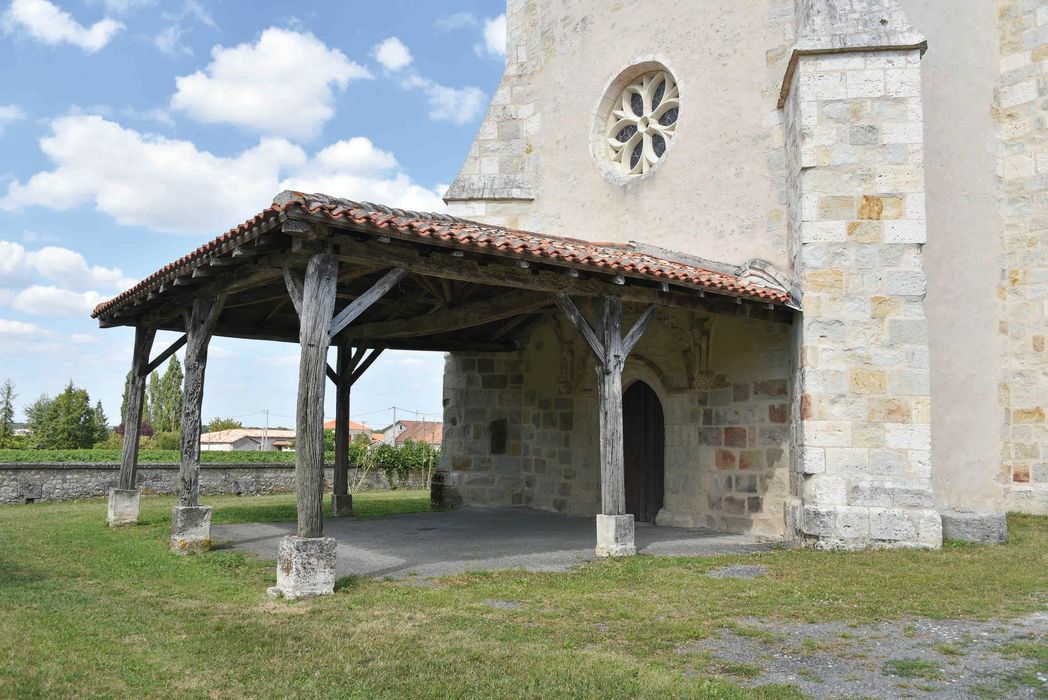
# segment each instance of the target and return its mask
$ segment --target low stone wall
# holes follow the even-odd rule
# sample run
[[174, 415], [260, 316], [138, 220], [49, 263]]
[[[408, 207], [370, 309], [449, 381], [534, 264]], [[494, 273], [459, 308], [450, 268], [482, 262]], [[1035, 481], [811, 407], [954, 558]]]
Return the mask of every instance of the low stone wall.
[[[112, 463], [0, 463], [0, 503], [8, 504], [98, 497], [106, 495], [118, 483], [119, 465]], [[294, 491], [295, 485], [294, 465], [265, 463], [213, 463], [200, 465], [200, 493], [207, 495], [223, 494], [254, 495]], [[148, 494], [174, 494], [177, 482], [178, 464], [145, 464], [138, 468], [138, 486]], [[390, 485], [384, 472], [374, 471], [367, 475], [358, 491], [388, 490]], [[405, 479], [397, 480], [396, 488], [421, 489], [425, 485], [421, 474], [414, 473]], [[332, 480], [332, 466], [325, 468], [325, 480], [329, 485]], [[357, 469], [350, 469], [349, 481], [352, 486], [357, 480]]]

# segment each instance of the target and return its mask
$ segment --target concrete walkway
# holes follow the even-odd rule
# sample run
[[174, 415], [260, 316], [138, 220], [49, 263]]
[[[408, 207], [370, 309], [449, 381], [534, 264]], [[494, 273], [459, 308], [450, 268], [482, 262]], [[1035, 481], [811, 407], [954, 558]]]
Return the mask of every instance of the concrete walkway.
[[[593, 518], [579, 518], [521, 507], [503, 508], [466, 507], [446, 512], [402, 514], [379, 517], [334, 519], [325, 520], [324, 533], [337, 539], [337, 574], [400, 578], [412, 576], [431, 577], [450, 575], [465, 571], [522, 568], [533, 571], [562, 571], [583, 561], [594, 559], [595, 525]], [[650, 555], [693, 556], [760, 551], [773, 547], [747, 536], [637, 524], [636, 542], [639, 553]], [[213, 526], [212, 535], [217, 547], [257, 554], [261, 559], [275, 559], [280, 538], [295, 531], [295, 523], [259, 523]]]

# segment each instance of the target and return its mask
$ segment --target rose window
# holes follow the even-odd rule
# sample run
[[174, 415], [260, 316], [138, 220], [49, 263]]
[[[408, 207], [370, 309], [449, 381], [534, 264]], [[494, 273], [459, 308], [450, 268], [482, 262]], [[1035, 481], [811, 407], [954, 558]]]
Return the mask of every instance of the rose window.
[[674, 135], [679, 111], [679, 95], [676, 82], [667, 71], [662, 70], [642, 74], [622, 90], [621, 96], [608, 118], [607, 139], [611, 152], [611, 159], [624, 174], [637, 175], [645, 173], [662, 157]]

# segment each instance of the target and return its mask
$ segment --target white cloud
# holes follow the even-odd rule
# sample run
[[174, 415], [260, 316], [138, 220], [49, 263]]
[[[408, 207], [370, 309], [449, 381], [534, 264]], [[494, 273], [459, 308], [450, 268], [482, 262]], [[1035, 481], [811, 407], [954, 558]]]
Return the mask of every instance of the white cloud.
[[25, 257], [27, 264], [43, 277], [67, 289], [84, 291], [99, 287], [106, 287], [118, 289], [126, 289], [134, 284], [136, 280], [126, 277], [120, 269], [89, 265], [83, 255], [70, 249], [53, 246], [48, 246], [39, 250], [27, 253]]
[[157, 34], [154, 38], [154, 45], [162, 52], [171, 55], [182, 53], [189, 55], [193, 55], [192, 49], [182, 43], [183, 28], [178, 24], [171, 24], [166, 27]]
[[505, 56], [506, 50], [506, 15], [502, 14], [497, 17], [485, 20], [483, 28], [483, 52], [490, 56], [497, 57]]
[[10, 31], [17, 29], [25, 30], [31, 37], [50, 45], [68, 43], [79, 47], [90, 54], [102, 49], [125, 25], [106, 16], [88, 28], [76, 21], [69, 13], [62, 10], [48, 0], [14, 0], [3, 16], [3, 23], [5, 30]]
[[406, 88], [420, 90], [427, 96], [429, 109], [428, 116], [435, 121], [448, 121], [458, 124], [466, 123], [477, 117], [486, 104], [486, 97], [483, 91], [476, 87], [454, 88], [441, 85], [433, 81], [416, 75], [408, 78], [403, 83]]
[[177, 91], [171, 100], [171, 108], [185, 112], [199, 121], [210, 123], [225, 123], [248, 127], [266, 133], [302, 138], [314, 137], [333, 115], [334, 89], [343, 90], [350, 80], [372, 77], [365, 67], [351, 61], [338, 49], [330, 49], [313, 35], [269, 27], [255, 44], [243, 44], [230, 48], [216, 46], [212, 51], [212, 61], [205, 70], [176, 78]]
[[443, 204], [436, 192], [416, 184], [405, 174], [398, 171], [395, 156], [374, 146], [368, 139], [359, 137], [331, 144], [310, 158], [302, 148], [283, 139], [262, 138], [258, 145], [234, 156], [222, 157], [198, 149], [192, 142], [145, 135], [94, 115], [72, 115], [53, 120], [51, 134], [40, 141], [42, 150], [56, 166], [52, 170], [39, 172], [24, 182], [12, 182], [0, 202], [0, 209], [15, 210], [34, 205], [63, 210], [91, 203], [124, 225], [138, 225], [165, 232], [217, 235], [268, 205], [275, 194], [285, 188], [312, 191], [414, 209], [443, 210]]
[[185, 0], [177, 11], [161, 13], [161, 17], [169, 23], [153, 38], [153, 43], [160, 51], [169, 55], [183, 54], [193, 56], [193, 50], [182, 41], [183, 36], [191, 31], [185, 25], [191, 20], [212, 29], [218, 29], [217, 25], [206, 8], [196, 0]]
[[446, 32], [467, 27], [472, 27], [478, 25], [478, 20], [476, 16], [468, 12], [458, 12], [438, 19], [435, 24], [436, 28], [441, 31]]
[[9, 336], [38, 336], [47, 335], [47, 331], [33, 324], [12, 320], [4, 319], [0, 319], [0, 336], [4, 335]]
[[55, 286], [32, 285], [18, 292], [10, 302], [13, 309], [32, 315], [59, 316], [70, 316], [88, 313], [99, 303], [105, 300], [106, 296], [93, 291], [83, 292], [77, 292]]
[[0, 240], [0, 285], [16, 283], [27, 278], [28, 267], [26, 263], [26, 252], [22, 245], [10, 241]]
[[82, 345], [94, 344], [98, 342], [98, 338], [92, 335], [83, 333], [75, 333], [70, 336], [71, 343]]
[[13, 122], [21, 120], [25, 118], [25, 112], [17, 105], [10, 104], [8, 105], [0, 105], [0, 134], [3, 134], [5, 127]]
[[376, 60], [386, 69], [392, 71], [397, 71], [410, 65], [413, 59], [409, 50], [405, 44], [397, 37], [389, 37], [375, 46], [373, 50], [373, 54]]

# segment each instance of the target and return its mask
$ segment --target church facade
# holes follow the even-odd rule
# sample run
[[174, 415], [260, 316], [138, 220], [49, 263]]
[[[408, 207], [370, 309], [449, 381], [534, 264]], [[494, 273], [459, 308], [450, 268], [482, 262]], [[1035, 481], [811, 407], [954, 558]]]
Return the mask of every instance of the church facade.
[[[947, 12], [939, 0], [752, 0], [742, 3], [684, 0], [508, 0], [506, 72], [458, 177], [445, 195], [452, 215], [489, 224], [567, 236], [700, 266], [789, 292], [795, 312], [789, 317], [676, 308], [660, 310], [624, 363], [622, 404], [626, 507], [639, 521], [749, 533], [821, 547], [940, 546], [943, 511], [1048, 513], [1048, 351], [1048, 190], [1045, 106], [1048, 101], [1048, 6], [1036, 0], [955, 0]], [[444, 456], [433, 497], [449, 504], [524, 505], [590, 517], [602, 511], [597, 373], [586, 342], [563, 314], [547, 314], [528, 325], [515, 352], [450, 352], [445, 369]], [[625, 304], [626, 329], [644, 309]], [[599, 311], [580, 302], [583, 315]]]

